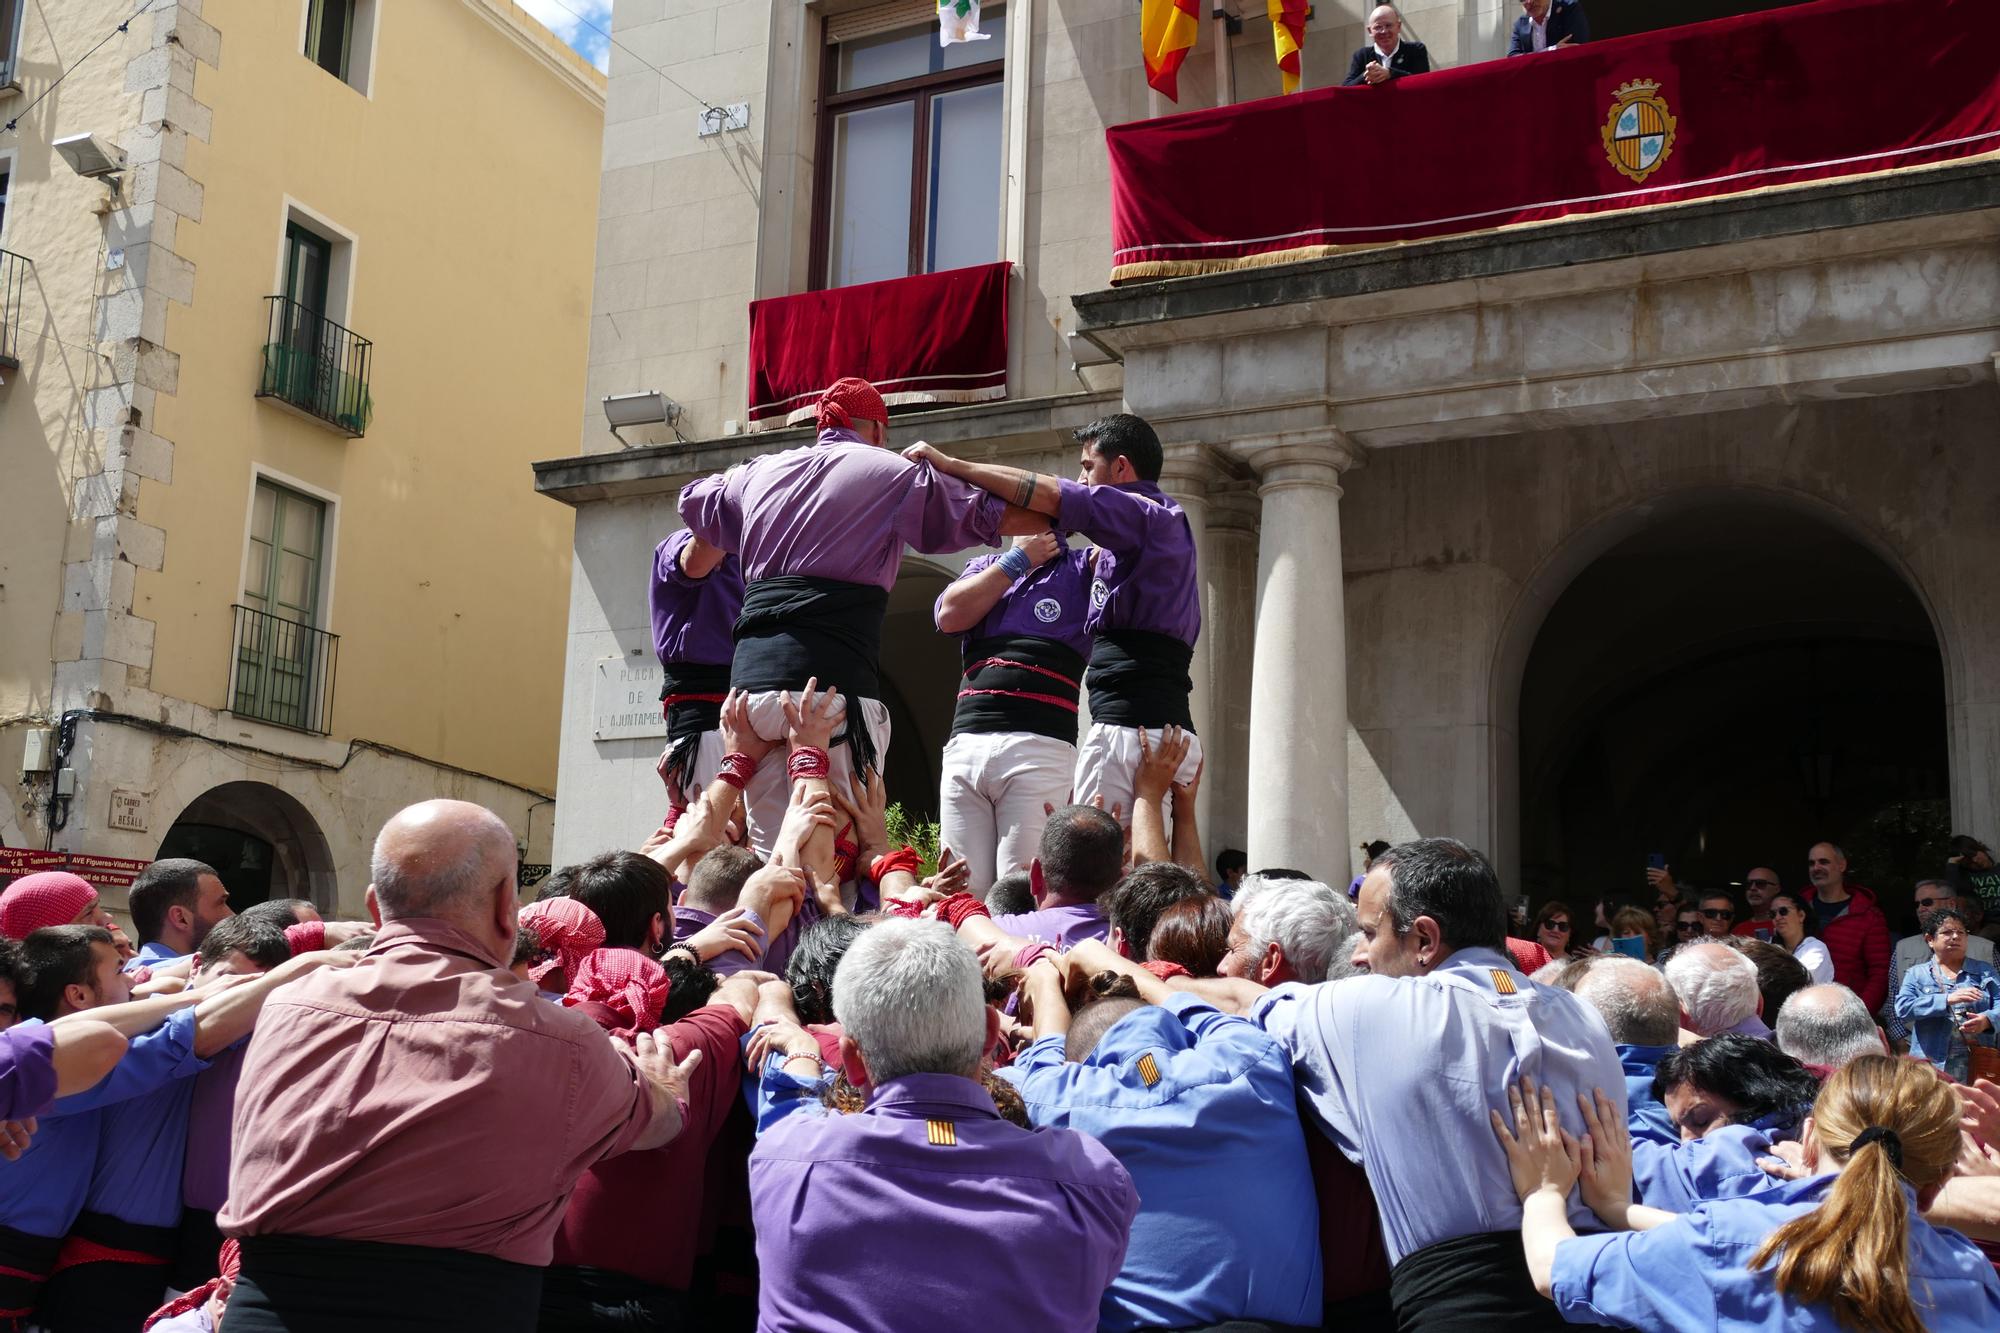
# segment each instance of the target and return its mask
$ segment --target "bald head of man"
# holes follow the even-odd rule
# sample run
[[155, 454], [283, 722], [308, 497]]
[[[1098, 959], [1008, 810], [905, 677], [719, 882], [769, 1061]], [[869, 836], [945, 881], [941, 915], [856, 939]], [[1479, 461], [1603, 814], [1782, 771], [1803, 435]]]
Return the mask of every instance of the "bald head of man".
[[427, 917], [446, 921], [485, 944], [502, 960], [511, 953], [517, 910], [516, 895], [517, 851], [513, 833], [497, 815], [473, 803], [440, 799], [409, 806], [391, 818], [378, 835], [372, 856], [368, 906], [378, 926], [396, 920]]

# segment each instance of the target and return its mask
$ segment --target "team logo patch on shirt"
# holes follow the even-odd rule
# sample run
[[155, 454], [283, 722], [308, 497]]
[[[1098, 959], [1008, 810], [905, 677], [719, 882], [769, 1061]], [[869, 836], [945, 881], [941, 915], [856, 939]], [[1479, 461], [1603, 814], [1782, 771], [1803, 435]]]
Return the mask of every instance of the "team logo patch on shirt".
[[1059, 619], [1062, 613], [1062, 607], [1059, 601], [1053, 598], [1042, 598], [1035, 603], [1033, 610], [1036, 617], [1044, 623], [1053, 623]]
[[932, 1146], [956, 1146], [956, 1137], [954, 1121], [932, 1119], [927, 1121], [928, 1142]]
[[1105, 604], [1108, 598], [1108, 587], [1102, 579], [1093, 580], [1091, 591], [1091, 600], [1094, 607], [1101, 609]]
[[1151, 1088], [1159, 1082], [1161, 1077], [1155, 1057], [1151, 1052], [1146, 1052], [1137, 1062], [1136, 1069], [1146, 1087]]
[[1510, 974], [1500, 969], [1489, 969], [1497, 992], [1502, 995], [1512, 995], [1517, 994], [1518, 990]]

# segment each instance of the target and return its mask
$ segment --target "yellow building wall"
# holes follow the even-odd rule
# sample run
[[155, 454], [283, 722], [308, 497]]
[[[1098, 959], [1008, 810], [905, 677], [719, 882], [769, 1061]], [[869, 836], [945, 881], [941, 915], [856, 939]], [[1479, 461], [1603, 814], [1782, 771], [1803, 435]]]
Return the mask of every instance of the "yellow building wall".
[[[569, 450], [585, 369], [603, 109], [473, 11], [488, 0], [378, 0], [368, 96], [321, 70], [300, 53], [302, 0], [208, 0], [204, 16], [224, 34], [219, 68], [198, 70], [197, 97], [214, 111], [211, 141], [189, 145], [187, 170], [206, 190], [199, 224], [182, 223], [177, 249], [195, 265], [195, 301], [169, 316], [169, 346], [182, 356], [178, 396], [161, 399], [157, 431], [176, 443], [172, 484], [144, 483], [139, 517], [167, 529], [164, 569], [138, 576], [135, 614], [157, 622], [152, 689], [217, 708], [226, 706], [232, 610], [241, 590], [253, 462], [337, 497], [320, 624], [341, 636], [332, 720], [335, 739], [362, 737], [541, 790], [554, 790], [571, 539], [570, 511], [533, 495], [529, 461]], [[277, 291], [288, 200], [356, 238], [345, 324], [372, 343], [372, 424], [354, 441], [256, 398], [268, 297]], [[597, 77], [550, 36], [542, 46]]]
[[[107, 234], [91, 210], [108, 197], [104, 183], [79, 177], [52, 151], [53, 141], [79, 133], [116, 131], [137, 120], [140, 97], [124, 91], [125, 64], [138, 42], [112, 42], [93, 60], [82, 63], [10, 134], [0, 133], [0, 152], [12, 156], [10, 193], [0, 247], [33, 261], [20, 302], [19, 368], [0, 389], [0, 724], [49, 708], [52, 629], [61, 599], [71, 483], [97, 468], [84, 417], [86, 391], [112, 378], [94, 354], [93, 302], [104, 267]], [[50, 4], [38, 6], [24, 26], [21, 53], [23, 90], [0, 100], [0, 124], [19, 115], [77, 55], [107, 36], [115, 5]], [[0, 771], [11, 761], [18, 773], [19, 740], [0, 738]], [[575, 417], [572, 403], [568, 441], [573, 444]]]

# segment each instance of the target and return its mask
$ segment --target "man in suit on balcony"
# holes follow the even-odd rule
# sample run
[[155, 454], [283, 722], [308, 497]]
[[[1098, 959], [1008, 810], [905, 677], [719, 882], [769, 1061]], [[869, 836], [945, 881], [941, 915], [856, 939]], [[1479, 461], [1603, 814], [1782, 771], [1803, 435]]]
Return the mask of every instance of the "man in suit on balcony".
[[1510, 57], [1573, 46], [1590, 40], [1588, 23], [1580, 0], [1520, 0], [1524, 15], [1515, 21], [1508, 53]]
[[1401, 76], [1430, 72], [1428, 52], [1422, 43], [1401, 40], [1402, 16], [1394, 6], [1385, 4], [1378, 7], [1370, 13], [1365, 30], [1371, 42], [1353, 53], [1343, 85], [1380, 84]]

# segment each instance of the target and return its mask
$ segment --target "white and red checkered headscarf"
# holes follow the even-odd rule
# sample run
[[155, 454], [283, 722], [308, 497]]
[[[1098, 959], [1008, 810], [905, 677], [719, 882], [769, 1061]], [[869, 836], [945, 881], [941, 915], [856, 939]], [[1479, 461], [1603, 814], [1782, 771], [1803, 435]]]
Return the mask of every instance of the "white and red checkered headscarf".
[[540, 987], [557, 968], [571, 982], [581, 961], [592, 951], [602, 946], [606, 937], [605, 927], [595, 913], [582, 903], [570, 898], [554, 898], [535, 902], [522, 909], [518, 919], [521, 925], [534, 927], [543, 949], [555, 956], [530, 967], [530, 979]]
[[564, 998], [565, 1005], [599, 1004], [619, 1018], [617, 1030], [648, 1032], [657, 1028], [670, 992], [670, 982], [662, 965], [637, 950], [625, 948], [599, 948], [589, 953], [569, 975], [570, 987]]
[[870, 382], [856, 377], [846, 377], [838, 380], [823, 392], [817, 407], [817, 425], [819, 429], [854, 429], [854, 423], [861, 420], [875, 421], [886, 425], [888, 418], [887, 408], [880, 394]]

